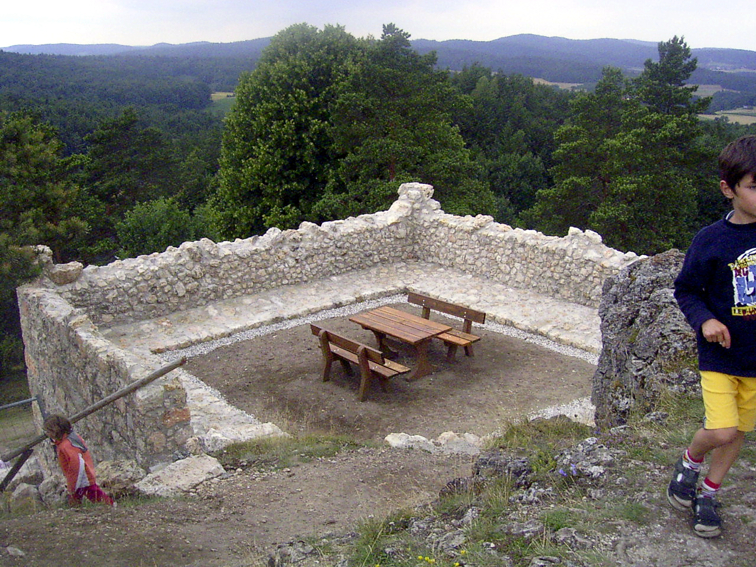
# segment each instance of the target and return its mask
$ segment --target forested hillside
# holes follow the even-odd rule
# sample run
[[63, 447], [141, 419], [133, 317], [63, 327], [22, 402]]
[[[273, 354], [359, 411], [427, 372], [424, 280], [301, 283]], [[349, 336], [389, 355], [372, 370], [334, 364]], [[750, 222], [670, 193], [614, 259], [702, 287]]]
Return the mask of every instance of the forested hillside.
[[[573, 72], [590, 73], [592, 87], [571, 92], [534, 81], [531, 76], [548, 77], [545, 54], [554, 47], [537, 48], [537, 37], [529, 48], [510, 47], [508, 62], [535, 65], [531, 74], [488, 63], [474, 42], [456, 42], [468, 51], [453, 65], [443, 60], [452, 50], [428, 51], [393, 24], [386, 25], [380, 38], [355, 38], [339, 26], [314, 27], [302, 24], [285, 29], [270, 40], [219, 45], [158, 46], [105, 56], [24, 55], [0, 51], [0, 308], [4, 338], [0, 346], [0, 374], [21, 361], [14, 288], [33, 273], [27, 245], [44, 244], [52, 248], [57, 262], [105, 263], [114, 259], [159, 251], [187, 240], [244, 238], [274, 227], [285, 228], [384, 209], [395, 199], [397, 186], [410, 180], [431, 183], [445, 211], [456, 214], [490, 214], [499, 222], [561, 235], [571, 226], [598, 231], [610, 247], [650, 254], [672, 247], [685, 248], [694, 230], [722, 214], [727, 205], [717, 190], [716, 155], [726, 143], [754, 128], [697, 118], [711, 104], [691, 83], [699, 70], [689, 45], [676, 37], [653, 46], [632, 43], [632, 60], [648, 52], [631, 70], [601, 62], [596, 47], [610, 53], [614, 40], [593, 44], [590, 58], [569, 42], [557, 50], [574, 61]], [[747, 74], [707, 70], [743, 83], [735, 96], [749, 96]], [[222, 110], [212, 101], [211, 93], [234, 90], [233, 103]], [[717, 65], [745, 65], [749, 59], [719, 58]]]
[[[558, 37], [547, 37], [529, 34], [521, 34], [488, 41], [454, 40], [438, 41], [423, 39], [411, 40], [412, 47], [421, 54], [436, 52], [438, 67], [456, 72], [475, 64], [508, 74], [518, 74], [554, 82], [585, 85], [590, 89], [599, 80], [605, 66], [617, 67], [630, 77], [642, 72], [645, 60], [656, 56], [657, 44], [626, 39], [610, 39], [574, 40]], [[81, 45], [59, 44], [37, 46], [25, 45], [7, 47], [5, 51], [32, 54], [85, 55], [108, 55], [143, 60], [140, 64], [162, 66], [164, 58], [172, 59], [165, 70], [170, 74], [178, 65], [184, 67], [185, 76], [204, 79], [215, 90], [233, 90], [241, 71], [252, 69], [271, 38], [225, 43], [202, 42], [178, 45], [162, 44], [146, 47], [114, 45]], [[756, 105], [756, 52], [743, 50], [692, 46], [692, 54], [698, 61], [698, 67], [691, 77], [693, 83], [719, 86], [722, 90], [713, 95], [711, 111], [731, 109], [746, 105]]]

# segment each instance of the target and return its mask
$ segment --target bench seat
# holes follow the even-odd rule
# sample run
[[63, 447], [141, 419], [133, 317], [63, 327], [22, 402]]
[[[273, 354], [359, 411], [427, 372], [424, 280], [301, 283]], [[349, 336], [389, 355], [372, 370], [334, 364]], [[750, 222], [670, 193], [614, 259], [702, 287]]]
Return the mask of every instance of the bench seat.
[[354, 374], [350, 364], [355, 364], [360, 368], [361, 380], [357, 397], [361, 401], [365, 401], [373, 377], [378, 378], [380, 386], [384, 391], [388, 391], [388, 380], [397, 375], [409, 372], [410, 368], [393, 361], [386, 359], [381, 351], [326, 330], [315, 324], [311, 324], [311, 332], [319, 338], [324, 361], [322, 378], [324, 382], [330, 380], [330, 374], [331, 366], [334, 360], [339, 360], [347, 374], [351, 376]]
[[464, 347], [466, 356], [474, 356], [472, 344], [480, 340], [480, 337], [471, 333], [473, 323], [485, 324], [486, 314], [483, 312], [429, 297], [411, 291], [408, 295], [408, 302], [422, 306], [422, 317], [429, 319], [431, 311], [435, 311], [463, 319], [462, 330], [454, 329], [437, 336], [447, 345], [447, 361], [452, 362], [455, 358], [457, 347]]

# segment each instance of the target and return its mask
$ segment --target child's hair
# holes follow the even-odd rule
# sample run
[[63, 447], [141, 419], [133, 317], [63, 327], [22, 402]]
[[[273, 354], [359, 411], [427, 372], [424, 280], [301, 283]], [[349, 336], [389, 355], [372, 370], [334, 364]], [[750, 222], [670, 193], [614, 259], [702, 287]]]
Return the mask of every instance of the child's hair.
[[70, 434], [72, 430], [72, 426], [69, 420], [63, 416], [54, 414], [49, 416], [44, 420], [43, 429], [53, 440], [60, 440], [66, 434]]
[[741, 180], [746, 175], [750, 173], [756, 176], [756, 136], [751, 135], [741, 137], [727, 145], [720, 154], [719, 159], [720, 179], [724, 180], [731, 189], [735, 192], [735, 187]]

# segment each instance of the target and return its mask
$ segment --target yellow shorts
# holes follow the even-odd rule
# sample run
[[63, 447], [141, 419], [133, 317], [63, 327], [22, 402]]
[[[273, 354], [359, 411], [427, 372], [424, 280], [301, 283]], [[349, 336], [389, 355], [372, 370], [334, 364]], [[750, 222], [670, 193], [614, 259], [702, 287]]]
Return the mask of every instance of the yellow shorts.
[[701, 384], [706, 418], [705, 429], [719, 429], [737, 427], [739, 431], [746, 432], [753, 431], [756, 424], [756, 378], [741, 377], [710, 371], [701, 371]]

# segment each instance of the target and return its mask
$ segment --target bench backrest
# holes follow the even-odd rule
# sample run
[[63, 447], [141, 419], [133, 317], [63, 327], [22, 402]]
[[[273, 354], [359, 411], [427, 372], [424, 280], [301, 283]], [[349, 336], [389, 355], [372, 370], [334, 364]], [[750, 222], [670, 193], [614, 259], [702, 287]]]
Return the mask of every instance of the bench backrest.
[[324, 337], [328, 342], [348, 351], [358, 355], [361, 348], [370, 361], [383, 365], [385, 361], [384, 357], [381, 351], [337, 334], [332, 331], [326, 330], [315, 324], [310, 324], [312, 333], [320, 338]]
[[425, 296], [414, 292], [408, 292], [408, 302], [422, 306], [424, 310], [423, 316], [427, 318], [426, 309], [434, 310], [465, 319], [476, 323], [485, 324], [486, 313]]

